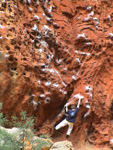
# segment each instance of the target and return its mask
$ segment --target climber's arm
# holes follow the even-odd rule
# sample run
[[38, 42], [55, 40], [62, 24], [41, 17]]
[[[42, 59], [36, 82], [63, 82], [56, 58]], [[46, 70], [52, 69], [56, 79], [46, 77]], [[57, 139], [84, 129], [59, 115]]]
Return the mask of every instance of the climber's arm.
[[65, 111], [68, 112], [68, 109], [69, 103], [66, 103], [63, 108], [63, 109], [58, 115], [55, 119], [54, 122], [54, 124], [60, 120], [63, 116], [64, 114], [65, 116]]
[[64, 107], [66, 110], [67, 113], [68, 111], [68, 107], [70, 104], [71, 103], [66, 103]]
[[79, 108], [81, 100], [80, 98], [77, 105], [78, 109]]

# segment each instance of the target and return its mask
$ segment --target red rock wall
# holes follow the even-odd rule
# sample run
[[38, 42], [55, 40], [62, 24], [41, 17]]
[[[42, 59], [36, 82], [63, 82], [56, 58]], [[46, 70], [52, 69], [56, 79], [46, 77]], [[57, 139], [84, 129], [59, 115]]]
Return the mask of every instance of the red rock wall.
[[76, 97], [80, 96], [84, 96], [72, 136], [75, 141], [83, 139], [87, 140], [94, 144], [101, 145], [105, 144], [109, 145], [113, 145], [113, 97], [112, 93], [113, 89], [113, 69], [112, 71], [113, 63], [113, 18], [113, 4], [112, 0], [78, 0], [80, 1], [72, 0], [26, 0], [2, 0], [0, 3], [0, 98], [3, 103], [3, 112], [8, 117], [15, 114], [19, 115], [21, 109], [27, 110], [28, 114], [36, 117], [36, 128], [40, 131], [50, 131], [50, 125], [61, 111], [64, 105], [67, 101], [71, 101], [77, 103]]

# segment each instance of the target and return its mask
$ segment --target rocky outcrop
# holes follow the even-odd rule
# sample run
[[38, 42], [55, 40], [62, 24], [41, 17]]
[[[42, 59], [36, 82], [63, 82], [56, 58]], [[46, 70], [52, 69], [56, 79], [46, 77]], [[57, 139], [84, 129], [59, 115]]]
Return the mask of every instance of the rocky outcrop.
[[65, 150], [63, 149], [68, 150], [74, 150], [72, 143], [68, 141], [60, 141], [62, 142], [57, 142], [53, 144], [53, 146], [49, 149], [52, 150]]
[[49, 149], [52, 150], [65, 150], [63, 149], [68, 150], [74, 150], [74, 149], [71, 142], [67, 141], [60, 141], [62, 142], [57, 142], [53, 144], [53, 146]]
[[28, 115], [32, 115], [36, 117], [35, 126], [39, 133], [44, 133], [51, 132], [51, 123], [55, 123], [56, 116], [62, 111], [64, 105], [68, 100], [76, 104], [79, 96], [83, 96], [84, 97], [73, 132], [71, 136], [74, 143], [83, 139], [88, 141], [93, 144], [100, 145], [105, 144], [109, 146], [113, 146], [113, 135], [111, 131], [113, 130], [113, 97], [112, 93], [113, 89], [113, 77], [112, 73], [113, 59], [113, 54], [112, 50], [113, 42], [113, 4], [111, 0], [106, 1], [104, 0], [83, 0], [78, 1], [70, 0], [17, 0], [11, 1], [2, 0], [0, 3], [0, 99], [3, 103], [3, 111], [5, 116], [10, 119], [10, 116], [15, 115], [19, 116], [22, 108], [27, 111]]

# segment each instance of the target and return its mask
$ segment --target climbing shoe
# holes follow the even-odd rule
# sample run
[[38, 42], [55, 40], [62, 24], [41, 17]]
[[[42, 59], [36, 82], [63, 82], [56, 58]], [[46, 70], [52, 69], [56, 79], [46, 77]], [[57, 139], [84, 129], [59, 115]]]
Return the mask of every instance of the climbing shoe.
[[66, 138], [69, 138], [69, 135], [66, 134]]

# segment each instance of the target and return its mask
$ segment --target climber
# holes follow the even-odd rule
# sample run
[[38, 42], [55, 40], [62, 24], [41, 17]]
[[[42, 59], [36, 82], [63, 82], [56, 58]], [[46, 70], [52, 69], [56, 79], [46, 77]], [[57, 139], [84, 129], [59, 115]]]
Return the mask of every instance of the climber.
[[64, 107], [66, 112], [67, 116], [64, 120], [57, 125], [55, 126], [55, 130], [61, 129], [60, 128], [65, 126], [68, 125], [68, 127], [69, 125], [68, 130], [66, 134], [66, 138], [68, 138], [70, 135], [74, 125], [74, 123], [76, 119], [77, 113], [78, 113], [81, 100], [81, 99], [80, 97], [77, 105], [77, 107], [74, 105], [71, 106], [71, 109], [68, 109], [68, 107], [70, 104], [71, 103], [66, 103]]

